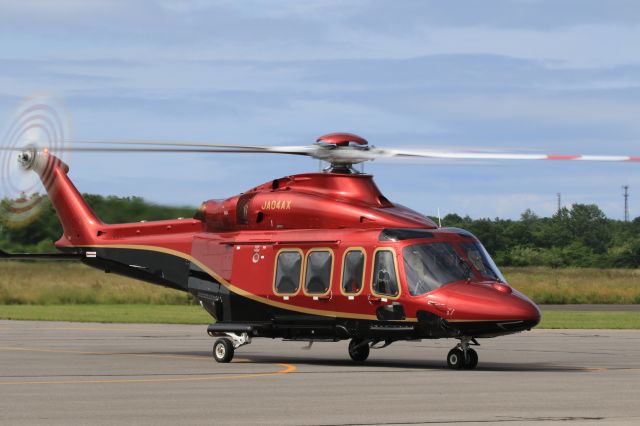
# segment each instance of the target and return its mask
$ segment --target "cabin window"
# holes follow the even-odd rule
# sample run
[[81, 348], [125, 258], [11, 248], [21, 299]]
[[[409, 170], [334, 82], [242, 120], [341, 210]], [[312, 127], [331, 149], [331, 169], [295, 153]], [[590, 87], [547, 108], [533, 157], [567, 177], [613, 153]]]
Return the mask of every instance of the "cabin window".
[[331, 251], [321, 250], [309, 251], [307, 257], [304, 288], [306, 293], [311, 294], [324, 294], [329, 291], [332, 271], [332, 263], [333, 257]]
[[299, 290], [301, 273], [302, 255], [300, 251], [288, 250], [279, 252], [276, 264], [276, 272], [274, 284], [274, 289], [275, 293], [285, 295], [290, 295], [295, 293]]
[[350, 250], [346, 252], [343, 262], [343, 267], [342, 282], [341, 284], [343, 293], [354, 294], [359, 293], [362, 287], [364, 276], [365, 254], [360, 248], [356, 250]]
[[374, 259], [373, 280], [372, 287], [374, 293], [394, 297], [399, 295], [399, 289], [394, 256], [394, 252], [390, 250], [377, 250]]

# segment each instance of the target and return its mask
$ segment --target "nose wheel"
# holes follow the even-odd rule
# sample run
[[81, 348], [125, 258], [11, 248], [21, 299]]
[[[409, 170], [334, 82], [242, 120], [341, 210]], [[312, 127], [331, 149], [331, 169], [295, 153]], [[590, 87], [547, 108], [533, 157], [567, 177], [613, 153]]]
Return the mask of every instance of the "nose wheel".
[[477, 353], [474, 349], [469, 347], [471, 343], [479, 347], [479, 343], [473, 338], [464, 337], [460, 339], [460, 343], [447, 354], [447, 363], [450, 369], [475, 369], [478, 363], [479, 358]]

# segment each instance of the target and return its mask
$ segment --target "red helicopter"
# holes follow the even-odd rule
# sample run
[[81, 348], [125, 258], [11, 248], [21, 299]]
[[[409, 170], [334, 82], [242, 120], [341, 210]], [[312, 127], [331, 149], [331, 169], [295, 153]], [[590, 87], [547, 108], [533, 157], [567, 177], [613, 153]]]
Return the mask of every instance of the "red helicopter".
[[64, 232], [55, 245], [62, 252], [50, 254], [0, 254], [5, 259], [74, 259], [98, 269], [191, 293], [216, 321], [207, 328], [210, 335], [218, 337], [213, 346], [213, 356], [217, 362], [231, 362], [236, 349], [259, 337], [312, 342], [350, 340], [347, 353], [357, 363], [366, 360], [372, 348], [383, 348], [397, 341], [417, 341], [421, 339], [454, 338], [460, 341], [445, 357], [450, 369], [473, 369], [478, 365], [477, 339], [500, 336], [532, 329], [540, 320], [540, 310], [525, 295], [510, 287], [477, 237], [462, 229], [441, 227], [424, 215], [390, 201], [380, 191], [370, 175], [356, 171], [353, 165], [376, 158], [401, 157], [537, 160], [640, 161], [640, 157], [594, 156], [558, 156], [523, 154], [388, 150], [371, 147], [364, 138], [348, 133], [335, 133], [322, 136], [313, 145], [274, 147], [175, 142], [95, 141], [71, 148], [57, 147], [58, 152], [155, 152], [260, 153], [306, 155], [331, 164], [325, 171], [278, 178], [227, 199], [205, 201], [193, 218], [122, 224], [104, 224], [92, 211], [67, 176], [69, 167], [49, 150], [30, 145], [0, 147], [0, 151], [17, 152], [19, 168], [37, 173], [60, 219]]

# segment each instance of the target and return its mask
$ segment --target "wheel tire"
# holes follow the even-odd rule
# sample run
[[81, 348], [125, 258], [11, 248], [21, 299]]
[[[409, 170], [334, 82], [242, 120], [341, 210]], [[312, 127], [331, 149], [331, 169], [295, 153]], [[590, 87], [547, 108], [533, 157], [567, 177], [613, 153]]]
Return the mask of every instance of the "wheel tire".
[[349, 344], [348, 352], [353, 361], [357, 362], [361, 362], [365, 361], [368, 357], [370, 353], [370, 348], [368, 342], [366, 344], [364, 339], [352, 339]]
[[477, 353], [474, 349], [470, 348], [467, 351], [467, 358], [463, 368], [468, 369], [475, 369], [478, 363], [479, 358]]
[[233, 344], [230, 339], [226, 338], [221, 338], [216, 340], [213, 346], [213, 356], [216, 361], [220, 363], [229, 363], [233, 358], [235, 350]]
[[447, 359], [447, 363], [450, 369], [462, 369], [464, 366], [464, 355], [461, 349], [455, 348], [448, 352]]

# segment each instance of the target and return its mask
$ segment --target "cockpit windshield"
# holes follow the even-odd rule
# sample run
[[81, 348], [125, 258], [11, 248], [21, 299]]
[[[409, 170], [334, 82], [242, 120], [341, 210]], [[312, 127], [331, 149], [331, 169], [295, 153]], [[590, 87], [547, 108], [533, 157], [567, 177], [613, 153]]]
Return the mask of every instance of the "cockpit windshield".
[[414, 296], [422, 295], [449, 283], [473, 278], [475, 274], [472, 270], [471, 265], [486, 280], [506, 282], [504, 278], [484, 247], [478, 241], [460, 242], [459, 247], [464, 254], [465, 260], [459, 255], [453, 243], [445, 242], [421, 243], [408, 246], [403, 249], [404, 267], [409, 293]]
[[452, 244], [445, 242], [414, 244], [403, 249], [404, 266], [408, 287], [410, 294], [416, 296], [424, 294], [451, 282], [463, 280], [469, 278], [470, 267], [465, 261], [461, 259]]
[[467, 242], [459, 244], [466, 256], [476, 269], [485, 279], [503, 282], [506, 282], [496, 265], [482, 244], [478, 242]]

